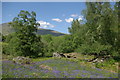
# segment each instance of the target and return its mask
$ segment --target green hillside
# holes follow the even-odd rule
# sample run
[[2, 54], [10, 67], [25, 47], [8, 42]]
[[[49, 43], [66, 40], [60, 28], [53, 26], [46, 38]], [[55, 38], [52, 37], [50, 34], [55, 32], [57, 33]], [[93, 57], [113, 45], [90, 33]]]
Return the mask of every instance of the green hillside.
[[[66, 34], [62, 33], [52, 30], [48, 29], [38, 29], [37, 34], [43, 35], [50, 34], [54, 36], [61, 36]], [[15, 31], [11, 26], [10, 27], [8, 23], [2, 23], [4, 24], [0, 24], [0, 28], [2, 28], [2, 34], [5, 35], [9, 34]]]

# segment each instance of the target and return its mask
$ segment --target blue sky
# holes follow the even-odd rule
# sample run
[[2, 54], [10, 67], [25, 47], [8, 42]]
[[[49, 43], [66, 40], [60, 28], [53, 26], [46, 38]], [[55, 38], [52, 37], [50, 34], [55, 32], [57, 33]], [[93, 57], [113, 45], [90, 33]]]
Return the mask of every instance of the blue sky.
[[[50, 29], [64, 33], [69, 33], [68, 31], [68, 27], [72, 26], [71, 25], [71, 21], [72, 23], [73, 19], [76, 19], [83, 20], [82, 10], [84, 10], [86, 7], [85, 2], [2, 2], [2, 23], [4, 23], [12, 21], [14, 17], [15, 17], [19, 14], [20, 10], [25, 10], [30, 12], [32, 11], [36, 12], [37, 17], [36, 17], [37, 19], [37, 23], [38, 21], [41, 25], [40, 28]], [[114, 5], [114, 1], [113, 3], [110, 4]]]
[[26, 10], [30, 12], [33, 11], [35, 11], [37, 15], [37, 21], [41, 24], [40, 28], [50, 29], [64, 33], [69, 33], [68, 31], [68, 27], [72, 26], [71, 25], [71, 23], [73, 19], [77, 19], [82, 20], [83, 18], [82, 13], [81, 15], [82, 10], [86, 8], [85, 3], [83, 2], [3, 2], [2, 5], [2, 23], [4, 23], [12, 21], [13, 18], [17, 16], [17, 15], [20, 11], [21, 10]]

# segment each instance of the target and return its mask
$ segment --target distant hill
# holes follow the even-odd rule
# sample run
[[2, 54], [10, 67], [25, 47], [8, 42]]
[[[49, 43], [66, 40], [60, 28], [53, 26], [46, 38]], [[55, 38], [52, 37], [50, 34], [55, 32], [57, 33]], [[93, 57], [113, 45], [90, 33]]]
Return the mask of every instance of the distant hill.
[[[48, 29], [38, 29], [37, 34], [43, 35], [50, 34], [54, 36], [61, 36], [66, 34], [62, 33], [52, 30]], [[2, 23], [4, 24], [0, 24], [0, 28], [2, 28], [2, 34], [5, 35], [9, 34], [13, 32], [15, 32], [15, 31], [11, 26], [10, 27], [8, 23]]]
[[4, 24], [0, 24], [0, 29], [2, 29], [2, 34], [5, 35], [9, 34], [13, 32], [15, 32], [15, 30], [11, 27], [10, 27], [8, 23], [2, 23]]
[[38, 29], [37, 34], [46, 35], [46, 34], [50, 34], [54, 36], [61, 36], [66, 34], [62, 33], [52, 30], [48, 29]]

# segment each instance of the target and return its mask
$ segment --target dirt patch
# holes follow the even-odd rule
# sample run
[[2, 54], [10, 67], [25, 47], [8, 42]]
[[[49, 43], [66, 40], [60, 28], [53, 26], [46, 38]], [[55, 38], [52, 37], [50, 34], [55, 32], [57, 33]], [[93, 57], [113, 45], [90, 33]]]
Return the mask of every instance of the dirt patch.
[[40, 68], [45, 69], [52, 70], [52, 68], [46, 65], [43, 64], [39, 66]]

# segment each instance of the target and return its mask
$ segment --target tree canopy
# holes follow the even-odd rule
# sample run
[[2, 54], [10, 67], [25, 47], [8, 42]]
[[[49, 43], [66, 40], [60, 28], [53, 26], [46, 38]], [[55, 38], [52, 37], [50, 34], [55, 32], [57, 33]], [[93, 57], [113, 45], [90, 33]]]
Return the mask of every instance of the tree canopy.
[[40, 24], [36, 22], [36, 13], [32, 11], [30, 14], [28, 11], [25, 11], [21, 10], [17, 17], [16, 16], [10, 24], [10, 26], [14, 27], [15, 31], [16, 29], [15, 35], [12, 39], [11, 41], [10, 39], [10, 48], [11, 54], [14, 54], [15, 51], [15, 55], [31, 56], [37, 56], [41, 53], [42, 56], [42, 50], [43, 46], [42, 48], [43, 45], [41, 41], [41, 37], [39, 37], [34, 33], [37, 31], [37, 27], [41, 25]]

